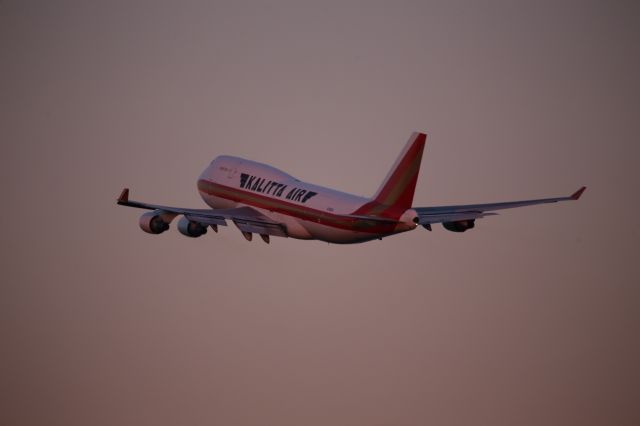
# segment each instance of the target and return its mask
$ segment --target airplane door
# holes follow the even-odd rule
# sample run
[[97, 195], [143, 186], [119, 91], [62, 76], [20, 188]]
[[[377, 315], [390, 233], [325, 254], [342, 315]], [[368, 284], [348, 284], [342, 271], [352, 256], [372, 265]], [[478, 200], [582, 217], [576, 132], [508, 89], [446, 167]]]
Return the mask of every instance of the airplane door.
[[228, 179], [232, 179], [235, 178], [238, 173], [238, 168], [242, 163], [242, 161], [239, 161], [231, 167], [228, 168], [227, 177]]

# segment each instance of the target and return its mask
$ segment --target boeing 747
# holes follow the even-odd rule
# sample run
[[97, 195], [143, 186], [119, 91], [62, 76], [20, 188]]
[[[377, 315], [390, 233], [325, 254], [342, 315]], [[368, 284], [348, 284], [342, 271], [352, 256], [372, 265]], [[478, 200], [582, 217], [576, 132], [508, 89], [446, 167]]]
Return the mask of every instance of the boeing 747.
[[271, 236], [288, 237], [305, 240], [317, 240], [342, 244], [359, 243], [382, 238], [415, 229], [420, 225], [431, 232], [433, 224], [441, 223], [445, 229], [454, 232], [463, 232], [474, 227], [476, 219], [494, 215], [497, 210], [579, 199], [586, 187], [582, 187], [570, 196], [484, 204], [420, 207], [412, 206], [421, 160], [427, 137], [425, 133], [414, 133], [373, 197], [367, 198], [304, 182], [272, 166], [232, 156], [219, 156], [203, 171], [197, 182], [197, 188], [208, 209], [191, 209], [151, 204], [130, 200], [128, 187], [123, 190], [117, 201], [119, 205], [151, 210], [141, 215], [139, 222], [141, 229], [150, 234], [159, 234], [168, 230], [171, 222], [180, 215], [177, 227], [181, 234], [194, 238], [206, 234], [209, 227], [218, 233], [218, 226], [226, 226], [230, 220], [249, 242], [256, 233], [268, 244]]

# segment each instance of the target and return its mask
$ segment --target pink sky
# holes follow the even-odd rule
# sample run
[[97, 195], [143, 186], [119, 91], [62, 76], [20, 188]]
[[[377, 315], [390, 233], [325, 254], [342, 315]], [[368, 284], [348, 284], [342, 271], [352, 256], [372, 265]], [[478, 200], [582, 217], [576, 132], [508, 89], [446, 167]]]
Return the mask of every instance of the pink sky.
[[[0, 424], [15, 425], [389, 425], [640, 425], [640, 390], [639, 155], [640, 56], [638, 50], [640, 8], [631, 2], [286, 2], [243, 4], [239, 2], [79, 1], [40, 2], [7, 0], [0, 2], [0, 155], [4, 211], [0, 271]], [[582, 185], [590, 187], [579, 202], [520, 209], [478, 221], [475, 229], [463, 234], [421, 230], [362, 245], [346, 246], [273, 238], [269, 246], [257, 239], [249, 244], [233, 226], [192, 241], [173, 231], [153, 237], [137, 228], [139, 211], [115, 206], [115, 198], [126, 185], [135, 200], [204, 208], [195, 188], [196, 178], [213, 157], [226, 153], [268, 163], [304, 180], [365, 196], [372, 195], [413, 130], [429, 133], [414, 202], [422, 206], [568, 195]]]

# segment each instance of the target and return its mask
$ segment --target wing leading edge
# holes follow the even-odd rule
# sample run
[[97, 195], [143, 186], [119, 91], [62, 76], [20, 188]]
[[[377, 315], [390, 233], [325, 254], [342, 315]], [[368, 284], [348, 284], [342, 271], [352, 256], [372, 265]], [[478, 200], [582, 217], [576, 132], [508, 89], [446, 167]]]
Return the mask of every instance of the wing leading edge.
[[428, 207], [413, 207], [418, 215], [419, 224], [427, 226], [436, 223], [442, 223], [471, 220], [498, 214], [491, 212], [498, 210], [521, 207], [564, 201], [578, 200], [587, 187], [582, 187], [571, 195], [563, 197], [538, 199], [496, 203], [484, 204], [463, 205]]

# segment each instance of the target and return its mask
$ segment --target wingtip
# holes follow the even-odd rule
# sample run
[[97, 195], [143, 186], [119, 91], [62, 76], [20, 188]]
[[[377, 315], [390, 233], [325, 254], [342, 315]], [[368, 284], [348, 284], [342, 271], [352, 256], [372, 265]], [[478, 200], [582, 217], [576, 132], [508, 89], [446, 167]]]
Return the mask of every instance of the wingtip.
[[120, 204], [125, 203], [129, 201], [129, 188], [124, 188], [121, 193], [117, 200], [118, 204]]
[[586, 189], [586, 186], [583, 186], [573, 194], [572, 194], [570, 198], [573, 200], [578, 200]]

